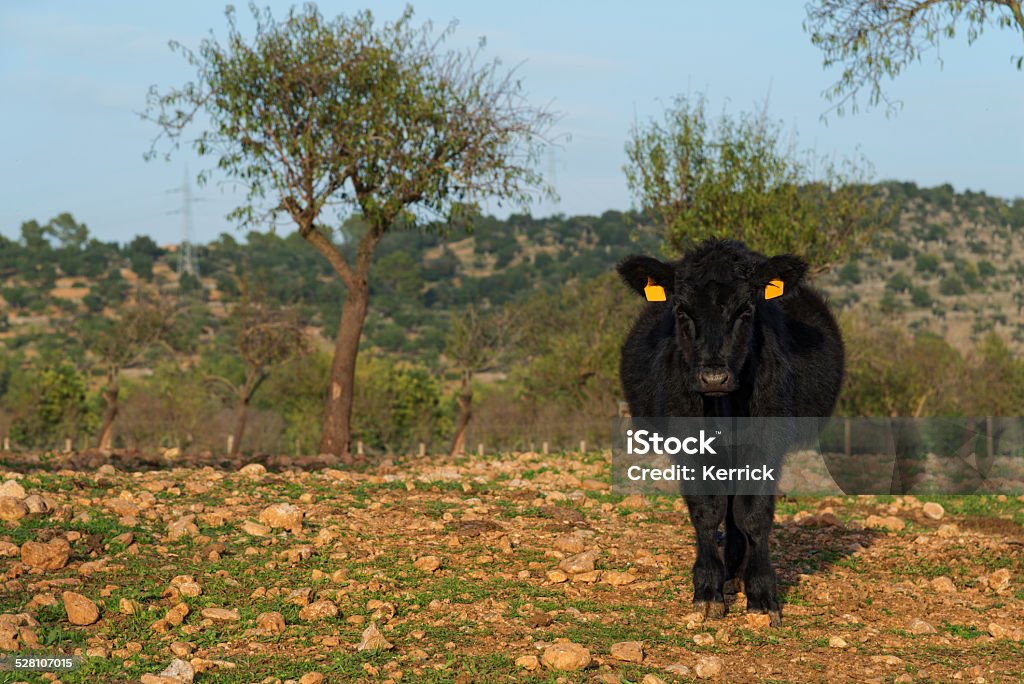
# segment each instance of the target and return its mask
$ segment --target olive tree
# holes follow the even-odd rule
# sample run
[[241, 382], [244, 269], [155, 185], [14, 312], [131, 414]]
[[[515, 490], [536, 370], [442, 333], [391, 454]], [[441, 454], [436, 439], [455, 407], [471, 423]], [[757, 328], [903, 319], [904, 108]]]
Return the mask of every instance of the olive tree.
[[[393, 22], [379, 24], [369, 10], [328, 20], [310, 3], [280, 19], [251, 5], [255, 26], [254, 36], [242, 35], [231, 8], [227, 10], [228, 34], [223, 44], [211, 35], [194, 50], [172, 43], [196, 71], [195, 80], [165, 92], [151, 88], [146, 116], [158, 124], [161, 138], [169, 139], [173, 151], [193, 124], [202, 130], [190, 143], [200, 154], [215, 157], [218, 172], [248, 188], [247, 201], [232, 213], [237, 220], [251, 226], [284, 217], [330, 264], [346, 289], [335, 345], [322, 425], [320, 451], [349, 460], [353, 390], [358, 346], [369, 303], [368, 281], [374, 253], [385, 233], [398, 227], [440, 227], [488, 198], [526, 204], [536, 193], [546, 191], [536, 167], [555, 116], [548, 110], [529, 106], [520, 81], [496, 61], [481, 62], [481, 49], [454, 50], [444, 47], [455, 25], [437, 33], [429, 22], [415, 27], [411, 8]], [[345, 214], [359, 213], [367, 227], [352, 248], [340, 230]]]
[[230, 326], [233, 330], [233, 352], [241, 362], [242, 372], [233, 378], [218, 374], [208, 374], [207, 380], [218, 385], [235, 399], [235, 423], [233, 431], [230, 456], [234, 457], [241, 451], [250, 405], [254, 396], [272, 372], [289, 361], [300, 359], [308, 353], [309, 347], [301, 326], [294, 316], [277, 308], [247, 298], [233, 307]]
[[459, 375], [459, 389], [458, 398], [459, 412], [449, 453], [453, 456], [463, 453], [466, 433], [473, 414], [472, 409], [473, 393], [472, 382], [475, 375], [495, 369], [517, 340], [521, 323], [516, 309], [504, 308], [488, 314], [475, 305], [470, 305], [462, 312], [453, 314], [449, 331], [445, 341], [445, 354], [449, 363]]
[[[833, 109], [841, 115], [848, 106], [855, 112], [858, 108], [857, 96], [862, 88], [868, 89], [868, 104], [872, 107], [884, 102], [888, 113], [895, 112], [899, 104], [888, 98], [882, 87], [883, 79], [893, 79], [912, 63], [920, 61], [932, 49], [941, 65], [937, 50], [942, 40], [953, 39], [958, 32], [966, 34], [969, 43], [973, 43], [989, 25], [1016, 30], [1024, 39], [1024, 11], [1021, 0], [817, 0], [807, 4], [804, 27], [810, 34], [812, 43], [823, 51], [823, 66], [840, 68], [840, 77], [824, 93], [834, 104]], [[1024, 56], [1019, 55], [1012, 57], [1018, 71], [1024, 66]]]
[[708, 116], [706, 99], [679, 96], [661, 118], [634, 125], [626, 146], [627, 162], [625, 169], [628, 185], [640, 207], [666, 230], [666, 251], [677, 254], [708, 238], [730, 238], [745, 242], [750, 248], [770, 254], [788, 252], [805, 255], [815, 271], [825, 270], [865, 244], [875, 229], [886, 220], [882, 195], [867, 182], [869, 165], [862, 158], [837, 161], [799, 150], [784, 138], [782, 124], [769, 119], [765, 111], [734, 116], [724, 112], [717, 119]]
[[118, 308], [117, 318], [95, 317], [95, 325], [87, 337], [91, 348], [105, 374], [105, 382], [102, 392], [104, 408], [97, 444], [98, 449], [111, 449], [114, 424], [120, 410], [120, 377], [122, 370], [142, 362], [155, 346], [167, 344], [174, 325], [175, 314], [169, 303], [161, 299], [149, 300], [139, 298]]

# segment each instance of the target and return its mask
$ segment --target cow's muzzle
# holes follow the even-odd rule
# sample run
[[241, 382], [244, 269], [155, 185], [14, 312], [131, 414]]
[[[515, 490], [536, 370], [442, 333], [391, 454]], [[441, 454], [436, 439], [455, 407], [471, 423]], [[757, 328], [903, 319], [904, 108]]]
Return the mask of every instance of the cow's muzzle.
[[709, 367], [700, 369], [697, 374], [697, 390], [701, 393], [714, 396], [724, 394], [733, 391], [735, 388], [733, 375], [726, 367]]

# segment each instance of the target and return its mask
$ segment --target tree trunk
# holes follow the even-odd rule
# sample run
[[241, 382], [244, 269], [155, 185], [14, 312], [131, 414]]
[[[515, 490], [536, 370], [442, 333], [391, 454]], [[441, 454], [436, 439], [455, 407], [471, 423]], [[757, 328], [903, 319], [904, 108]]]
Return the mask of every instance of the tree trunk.
[[361, 334], [367, 313], [369, 295], [366, 277], [357, 277], [348, 289], [337, 333], [323, 420], [319, 452], [326, 454], [332, 454], [345, 463], [350, 463], [351, 420], [356, 362]]
[[116, 372], [112, 373], [108, 373], [108, 383], [103, 392], [103, 396], [105, 403], [105, 409], [101, 428], [97, 442], [97, 448], [101, 450], [110, 450], [112, 443], [113, 425], [119, 411], [118, 397], [119, 393], [119, 387]]
[[239, 403], [236, 412], [236, 421], [232, 439], [230, 457], [235, 457], [240, 453], [242, 441], [247, 421], [247, 411], [253, 395], [266, 376], [260, 373], [259, 368], [249, 367], [244, 383], [238, 390]]
[[465, 435], [472, 416], [472, 396], [471, 375], [464, 373], [461, 382], [461, 390], [459, 399], [460, 411], [457, 421], [454, 438], [450, 450], [450, 456], [456, 456], [464, 453]]
[[243, 395], [240, 399], [236, 414], [236, 420], [233, 435], [232, 447], [229, 456], [233, 458], [238, 455], [241, 449], [241, 443], [243, 438], [247, 420], [247, 412], [249, 401], [249, 397]]

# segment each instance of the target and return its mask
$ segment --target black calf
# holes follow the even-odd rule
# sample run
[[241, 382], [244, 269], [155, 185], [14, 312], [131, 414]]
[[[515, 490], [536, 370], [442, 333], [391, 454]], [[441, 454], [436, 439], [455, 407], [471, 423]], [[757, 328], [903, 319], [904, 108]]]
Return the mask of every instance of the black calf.
[[[630, 256], [618, 265], [619, 274], [639, 294], [650, 286], [663, 288], [666, 301], [651, 301], [644, 308], [623, 345], [620, 372], [624, 393], [633, 417], [700, 416], [828, 416], [832, 413], [842, 380], [844, 352], [838, 326], [823, 298], [803, 281], [808, 265], [792, 254], [769, 258], [733, 241], [707, 241], [677, 262], [665, 263], [649, 257]], [[769, 542], [775, 504], [773, 496], [687, 496], [686, 500], [697, 539], [697, 559], [693, 568], [694, 608], [710, 618], [725, 615], [724, 590], [744, 587], [748, 611], [768, 613], [776, 626], [781, 619], [776, 577], [770, 561]], [[725, 523], [724, 563], [716, 543], [718, 528]]]

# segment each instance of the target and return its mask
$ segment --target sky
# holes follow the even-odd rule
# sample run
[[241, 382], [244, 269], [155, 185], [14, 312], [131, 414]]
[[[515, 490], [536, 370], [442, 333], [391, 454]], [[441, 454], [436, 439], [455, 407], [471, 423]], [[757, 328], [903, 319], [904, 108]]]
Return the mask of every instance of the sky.
[[[1024, 78], [1010, 60], [1024, 51], [1020, 33], [990, 27], [973, 46], [960, 38], [941, 47], [942, 67], [928, 56], [886, 87], [904, 106], [893, 118], [878, 109], [821, 120], [830, 103], [821, 94], [835, 79], [803, 30], [804, 2], [686, 2], [521, 1], [514, 3], [426, 0], [414, 4], [417, 20], [432, 20], [437, 27], [458, 20], [450, 47], [467, 47], [486, 37], [485, 55], [517, 69], [531, 103], [562, 113], [552, 133], [561, 143], [547, 152], [541, 166], [560, 199], [533, 206], [533, 214], [593, 214], [635, 206], [622, 173], [625, 143], [632, 125], [658, 117], [676, 94], [706, 94], [713, 111], [736, 113], [760, 108], [767, 98], [769, 114], [797, 136], [800, 147], [838, 158], [861, 154], [873, 164], [875, 179], [898, 179], [929, 186], [945, 183], [1008, 198], [1024, 196]], [[172, 38], [194, 48], [211, 31], [222, 39], [227, 34], [222, 4], [201, 0], [169, 2], [3, 0], [0, 13], [0, 234], [15, 238], [23, 221], [48, 219], [67, 210], [102, 240], [128, 241], [137, 234], [148, 234], [162, 244], [179, 242], [182, 234], [181, 187], [187, 171], [192, 174], [214, 163], [183, 148], [168, 161], [143, 159], [157, 132], [154, 125], [141, 119], [148, 87], [176, 88], [194, 77], [194, 71], [167, 47]], [[193, 221], [196, 242], [205, 242], [225, 231], [241, 237], [225, 216], [242, 201], [242, 194], [221, 182], [194, 189]], [[327, 17], [360, 11], [367, 2], [323, 1], [318, 6]], [[381, 21], [398, 17], [406, 2], [375, 0], [370, 7]], [[276, 17], [284, 15], [290, 3], [270, 2]]]

